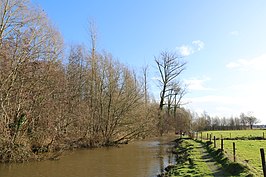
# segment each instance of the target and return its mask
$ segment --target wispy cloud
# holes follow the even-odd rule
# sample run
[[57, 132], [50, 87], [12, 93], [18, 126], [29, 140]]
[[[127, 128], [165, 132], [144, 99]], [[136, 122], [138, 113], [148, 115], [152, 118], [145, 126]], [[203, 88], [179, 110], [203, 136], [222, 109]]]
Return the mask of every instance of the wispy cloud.
[[[225, 96], [217, 95], [208, 95], [206, 96], [202, 96], [190, 98], [186, 98], [190, 101], [191, 104], [187, 106], [194, 111], [195, 109], [198, 114], [200, 114], [204, 111], [201, 110], [206, 110], [208, 114], [212, 116], [217, 116], [221, 117], [226, 116], [224, 117], [229, 117], [233, 115], [236, 116], [240, 114], [240, 113], [244, 111], [244, 113], [246, 109], [243, 109], [243, 107], [242, 103], [245, 103], [245, 100], [244, 100], [240, 97]], [[199, 112], [196, 110], [200, 110], [200, 112]]]
[[199, 40], [194, 40], [196, 41], [191, 41], [193, 42], [189, 45], [185, 45], [185, 44], [178, 47], [176, 47], [177, 52], [182, 56], [185, 57], [193, 54], [194, 53], [199, 51], [203, 49], [205, 45], [203, 41]]
[[[205, 110], [213, 116], [226, 116], [226, 117], [234, 115], [235, 116], [239, 116], [240, 113], [243, 112], [245, 113], [249, 111], [253, 111], [255, 116], [259, 119], [264, 123], [266, 123], [265, 116], [266, 112], [264, 106], [265, 95], [261, 94], [261, 92], [257, 93], [258, 92], [254, 93], [250, 96], [245, 97], [244, 95], [238, 96], [232, 96], [226, 95], [228, 96], [214, 95], [202, 96], [198, 97], [188, 98], [187, 99], [191, 104], [187, 106], [190, 107], [194, 110], [201, 109], [201, 110]], [[245, 94], [248, 95], [248, 93]]]
[[232, 31], [229, 33], [231, 36], [239, 36], [240, 34], [240, 32], [236, 30]]
[[253, 71], [251, 70], [260, 71], [265, 70], [266, 62], [266, 54], [264, 54], [257, 57], [250, 59], [239, 59], [235, 61], [233, 61], [227, 64], [226, 67], [230, 69], [237, 69], [247, 71]]
[[184, 57], [191, 55], [193, 53], [194, 53], [193, 49], [189, 46], [185, 45], [181, 45], [183, 46], [177, 47], [177, 50], [180, 55]]
[[238, 117], [240, 113], [243, 112], [245, 113], [249, 111], [253, 111], [255, 116], [263, 122], [261, 123], [266, 123], [265, 115], [266, 113], [264, 103], [266, 99], [266, 93], [265, 95], [266, 85], [262, 80], [257, 80], [255, 78], [249, 81], [248, 79], [243, 82], [237, 82], [233, 85], [227, 87], [219, 88], [215, 88], [216, 93], [212, 94], [205, 92], [209, 94], [198, 96], [193, 96], [186, 98], [186, 101], [190, 103], [188, 107], [194, 110], [206, 110], [210, 115], [215, 116], [220, 116], [220, 117], [224, 116], [229, 117], [233, 115]]
[[203, 41], [197, 40], [195, 41], [192, 42], [192, 43], [194, 47], [194, 50], [195, 48], [198, 52], [199, 51], [203, 49], [205, 45]]
[[192, 98], [192, 102], [202, 104], [210, 103], [213, 104], [226, 104], [228, 105], [233, 104], [240, 103], [239, 99], [236, 99], [230, 96], [226, 96], [212, 95], [207, 95], [209, 96], [204, 96]]
[[207, 81], [212, 80], [208, 77], [206, 77], [199, 79], [197, 78], [185, 79], [184, 82], [188, 87], [189, 90], [197, 90], [201, 91], [208, 90], [212, 90], [212, 89], [205, 86], [204, 85]]

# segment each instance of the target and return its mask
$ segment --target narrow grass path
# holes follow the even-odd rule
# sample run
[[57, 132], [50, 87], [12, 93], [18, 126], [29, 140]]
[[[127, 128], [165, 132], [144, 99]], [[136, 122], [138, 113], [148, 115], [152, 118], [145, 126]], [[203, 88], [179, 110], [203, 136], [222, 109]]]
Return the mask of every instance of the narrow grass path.
[[187, 177], [219, 177], [230, 176], [229, 174], [224, 171], [223, 170], [220, 164], [217, 164], [213, 158], [209, 155], [207, 151], [203, 146], [202, 144], [193, 140], [179, 140], [177, 149], [175, 153], [177, 154], [177, 164], [173, 166], [164, 174], [161, 176], [168, 177], [182, 176]]
[[208, 167], [210, 171], [211, 171], [213, 176], [216, 177], [231, 176], [223, 170], [220, 164], [219, 164], [211, 157], [207, 151], [202, 145], [202, 144], [199, 143], [194, 141], [195, 145], [195, 149], [196, 147], [200, 153], [201, 151], [201, 159], [198, 159], [201, 161], [207, 164]]

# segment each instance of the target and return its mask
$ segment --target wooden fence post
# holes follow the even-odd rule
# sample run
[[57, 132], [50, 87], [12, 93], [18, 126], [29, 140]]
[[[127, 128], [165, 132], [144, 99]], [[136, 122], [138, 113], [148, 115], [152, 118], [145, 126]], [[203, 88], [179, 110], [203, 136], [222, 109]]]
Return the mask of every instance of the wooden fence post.
[[221, 151], [223, 151], [223, 139], [221, 139]]
[[265, 164], [266, 166], [265, 162], [265, 158], [264, 149], [262, 148], [260, 148], [261, 158], [262, 163], [263, 173], [264, 177], [266, 177], [266, 167]]
[[214, 148], [216, 148], [216, 137], [214, 135]]
[[207, 132], [207, 142], [209, 138], [209, 134]]
[[236, 155], [235, 142], [233, 142], [233, 154], [234, 162], [236, 162]]

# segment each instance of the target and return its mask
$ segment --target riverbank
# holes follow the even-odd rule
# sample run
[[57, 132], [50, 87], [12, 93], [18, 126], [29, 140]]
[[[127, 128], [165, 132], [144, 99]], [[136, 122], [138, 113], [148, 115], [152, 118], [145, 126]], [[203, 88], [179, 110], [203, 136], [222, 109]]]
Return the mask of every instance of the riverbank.
[[167, 177], [172, 176], [170, 177], [179, 176], [215, 176], [213, 177], [220, 176], [252, 176], [252, 174], [249, 174], [245, 168], [239, 164], [230, 162], [220, 151], [215, 152], [209, 147], [209, 143], [204, 143], [190, 139], [177, 139], [175, 142], [175, 148], [173, 152], [176, 156], [176, 165], [171, 165], [165, 168], [165, 172], [157, 176], [163, 177]]

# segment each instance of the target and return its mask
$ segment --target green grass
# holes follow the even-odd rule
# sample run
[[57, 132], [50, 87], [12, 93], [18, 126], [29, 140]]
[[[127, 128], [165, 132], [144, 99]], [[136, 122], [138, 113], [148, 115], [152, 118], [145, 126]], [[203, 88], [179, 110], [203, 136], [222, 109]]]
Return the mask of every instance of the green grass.
[[228, 156], [224, 152], [219, 149], [213, 147], [213, 144], [210, 143], [210, 141], [207, 142], [202, 142], [206, 147], [209, 154], [220, 164], [221, 164], [225, 171], [230, 173], [231, 175], [228, 176], [250, 177], [258, 175], [254, 175], [254, 172], [251, 172], [248, 167], [242, 164], [244, 163], [233, 162], [232, 158], [231, 161]]
[[[266, 130], [233, 130], [231, 131], [211, 131], [203, 132], [203, 141], [207, 141], [205, 140], [204, 139], [208, 132], [208, 134], [212, 134], [212, 138], [215, 136], [219, 138], [220, 138], [222, 134], [223, 138], [225, 138], [224, 144], [224, 151], [226, 156], [232, 161], [233, 161], [233, 142], [235, 142], [236, 146], [236, 162], [242, 163], [244, 165], [248, 167], [251, 171], [251, 172], [257, 176], [261, 176], [263, 175], [262, 168], [260, 152], [260, 148], [264, 148], [266, 151], [266, 140], [250, 140], [253, 137], [263, 137], [263, 132], [265, 132], [265, 136], [264, 138], [266, 139]], [[216, 149], [221, 148], [221, 141], [217, 139], [216, 144]], [[231, 134], [231, 138], [233, 139], [235, 138], [236, 140], [230, 140], [226, 139], [226, 138], [230, 138], [230, 132]], [[199, 133], [198, 139], [201, 139], [201, 134]], [[237, 139], [241, 138], [245, 140], [238, 140]], [[213, 143], [211, 146], [214, 147]]]
[[[215, 135], [215, 137], [220, 139], [221, 137], [221, 135], [224, 139], [229, 138], [246, 138], [263, 137], [263, 131], [265, 134], [265, 139], [266, 137], [266, 130], [259, 129], [255, 129], [253, 130], [233, 130], [213, 131], [206, 131], [202, 132], [202, 136], [204, 140], [205, 139], [207, 138], [207, 134], [212, 135], [212, 139]], [[202, 138], [201, 137], [201, 133], [198, 134], [198, 139]]]
[[207, 165], [202, 159], [202, 152], [199, 150], [200, 144], [192, 140], [181, 140], [180, 147], [178, 148], [176, 153], [180, 156], [177, 160], [177, 165], [174, 166], [164, 175], [174, 177], [174, 176], [195, 177], [202, 177], [213, 176]]
[[233, 159], [233, 152], [232, 148], [233, 146], [233, 142], [235, 142], [236, 148], [236, 161], [242, 163], [247, 166], [252, 170], [252, 172], [259, 176], [261, 176], [263, 175], [262, 168], [260, 152], [260, 148], [264, 148], [266, 151], [266, 141], [264, 140], [224, 140], [224, 150], [230, 159]]
[[[247, 166], [238, 160], [235, 164], [230, 158], [232, 158], [232, 154], [229, 152], [232, 141], [227, 139], [224, 145], [225, 151], [218, 150], [219, 145], [217, 141], [217, 148], [213, 148], [213, 144], [210, 144], [210, 142], [205, 142], [190, 140], [186, 140], [182, 139], [177, 142], [179, 145], [175, 152], [178, 156], [177, 157], [177, 164], [172, 166], [168, 168], [166, 173], [161, 176], [168, 177], [182, 176], [189, 177], [209, 177], [214, 176], [214, 171], [216, 175], [221, 175], [223, 172], [223, 176], [233, 176], [244, 177], [261, 176], [261, 172], [259, 169], [258, 171], [254, 170], [251, 172]], [[210, 156], [206, 157], [206, 152], [204, 148], [205, 146], [207, 150], [212, 157], [212, 158]], [[247, 157], [240, 153], [238, 158], [243, 157]], [[235, 140], [236, 144], [240, 142], [245, 142], [243, 141], [236, 141]], [[213, 158], [216, 160], [216, 163], [211, 160]], [[222, 167], [225, 170], [219, 171]], [[242, 147], [237, 149], [237, 153], [239, 149], [242, 149]], [[247, 147], [243, 147], [244, 149], [248, 149]], [[254, 139], [253, 142], [257, 142]], [[227, 154], [223, 153], [227, 151]], [[213, 172], [210, 170], [212, 168]], [[251, 161], [248, 162], [251, 163]]]

